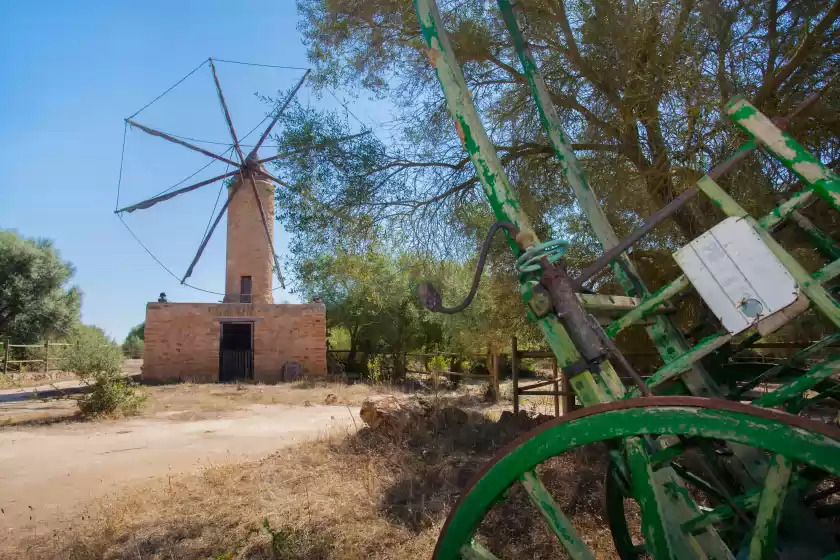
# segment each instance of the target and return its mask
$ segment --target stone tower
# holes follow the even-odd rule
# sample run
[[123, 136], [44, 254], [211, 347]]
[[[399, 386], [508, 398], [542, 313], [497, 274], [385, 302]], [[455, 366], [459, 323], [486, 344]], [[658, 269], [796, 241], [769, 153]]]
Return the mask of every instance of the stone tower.
[[[237, 190], [228, 207], [227, 218], [226, 276], [224, 303], [273, 303], [272, 281], [273, 259], [262, 221], [258, 204], [248, 175], [244, 175], [229, 186], [229, 194], [237, 183], [244, 180]], [[274, 209], [274, 189], [272, 183], [262, 176], [245, 170], [245, 174], [252, 173], [267, 220], [269, 232], [273, 235]]]

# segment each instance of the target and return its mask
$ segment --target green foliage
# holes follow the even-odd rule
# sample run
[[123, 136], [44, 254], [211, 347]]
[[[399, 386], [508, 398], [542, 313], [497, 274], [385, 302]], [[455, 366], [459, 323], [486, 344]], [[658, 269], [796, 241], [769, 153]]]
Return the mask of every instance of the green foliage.
[[[517, 4], [525, 34], [531, 44], [562, 123], [597, 196], [620, 238], [691, 186], [707, 170], [730, 155], [745, 139], [722, 114], [726, 101], [735, 94], [747, 95], [766, 114], [780, 116], [831, 81], [840, 51], [837, 3], [794, 0], [783, 4], [771, 2], [571, 0], [559, 1], [525, 0]], [[374, 135], [277, 161], [274, 169], [294, 188], [278, 192], [278, 217], [293, 234], [291, 260], [303, 290], [314, 275], [325, 288], [347, 276], [318, 261], [321, 255], [359, 258], [377, 279], [409, 260], [412, 280], [434, 279], [450, 305], [467, 292], [476, 248], [492, 220], [475, 173], [458, 138], [420, 33], [412, 2], [369, 0], [360, 10], [358, 0], [298, 0], [298, 10], [316, 85], [345, 88], [347, 94], [389, 99], [394, 118]], [[480, 115], [526, 213], [542, 239], [564, 237], [572, 242], [565, 264], [573, 275], [603, 251], [573, 196], [544, 133], [518, 59], [493, 1], [467, 0], [455, 3], [440, 2], [441, 14]], [[523, 312], [507, 246], [496, 242], [478, 298], [468, 312], [450, 317], [428, 318], [414, 307], [403, 310], [409, 346], [474, 352], [489, 343], [502, 347], [515, 332], [525, 347], [540, 336], [522, 322]], [[631, 257], [652, 291], [679, 274], [671, 253], [723, 217], [718, 210], [701, 195], [635, 246]], [[796, 177], [759, 153], [726, 176], [724, 187], [753, 214], [762, 215], [802, 187]], [[364, 290], [337, 294], [345, 309], [330, 308], [334, 325], [349, 325], [351, 340], [373, 347], [387, 347], [387, 334], [371, 332], [392, 323], [390, 313], [411, 290], [400, 280], [398, 290], [383, 291], [392, 304], [364, 296]], [[820, 101], [790, 123], [789, 132], [826, 162], [840, 162], [840, 87], [827, 87]], [[359, 131], [343, 113], [318, 112], [298, 106], [288, 112], [280, 142], [282, 152]], [[786, 247], [811, 271], [825, 263], [806, 247], [802, 233], [790, 227], [780, 232]], [[840, 217], [814, 204], [805, 213], [833, 238], [840, 236]], [[641, 351], [651, 347], [646, 335], [638, 329], [622, 332], [618, 344]], [[687, 302], [676, 318], [681, 329], [689, 330], [697, 320], [697, 300]], [[600, 293], [623, 293], [607, 270], [588, 286]], [[367, 252], [375, 252], [382, 263], [368, 262]]]
[[145, 321], [131, 329], [122, 345], [123, 354], [128, 358], [137, 359], [143, 358], [144, 350], [144, 337]]
[[122, 350], [125, 356], [126, 357], [132, 359], [141, 359], [144, 355], [144, 340], [134, 336], [130, 336], [122, 343]]
[[145, 340], [144, 334], [145, 328], [145, 320], [131, 329], [127, 335], [126, 340], [130, 338], [136, 338], [140, 340]]
[[0, 337], [13, 339], [16, 343], [36, 343], [47, 337], [54, 339], [65, 337], [78, 322], [80, 315], [81, 293], [77, 287], [67, 285], [74, 272], [72, 265], [62, 260], [50, 240], [23, 238], [13, 231], [0, 231]]
[[132, 414], [137, 412], [145, 399], [145, 395], [138, 392], [134, 384], [121, 375], [123, 360], [122, 350], [114, 341], [110, 340], [99, 327], [82, 325], [75, 329], [69, 340], [70, 344], [61, 359], [61, 369], [75, 374], [93, 390], [77, 399], [80, 412], [87, 417], [116, 414]]
[[384, 363], [383, 357], [381, 354], [377, 354], [370, 358], [369, 357], [367, 364], [368, 374], [371, 380], [372, 380], [376, 383], [380, 383], [385, 379]]
[[437, 355], [429, 360], [428, 365], [429, 370], [435, 373], [439, 373], [443, 371], [448, 371], [449, 364], [447, 359], [440, 355]]

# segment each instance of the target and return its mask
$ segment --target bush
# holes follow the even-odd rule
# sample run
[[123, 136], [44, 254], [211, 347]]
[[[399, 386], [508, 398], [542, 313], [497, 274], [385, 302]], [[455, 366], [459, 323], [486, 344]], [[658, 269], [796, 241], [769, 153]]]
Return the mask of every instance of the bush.
[[74, 373], [93, 390], [78, 398], [77, 403], [83, 416], [90, 417], [115, 414], [135, 414], [145, 399], [145, 395], [138, 393], [134, 384], [121, 375], [123, 353], [119, 346], [108, 338], [100, 328], [89, 326], [82, 326], [71, 336], [70, 345], [62, 358], [62, 369]]
[[124, 342], [122, 346], [122, 351], [126, 358], [133, 359], [139, 359], [143, 358], [144, 352], [144, 340], [138, 336], [130, 335]]

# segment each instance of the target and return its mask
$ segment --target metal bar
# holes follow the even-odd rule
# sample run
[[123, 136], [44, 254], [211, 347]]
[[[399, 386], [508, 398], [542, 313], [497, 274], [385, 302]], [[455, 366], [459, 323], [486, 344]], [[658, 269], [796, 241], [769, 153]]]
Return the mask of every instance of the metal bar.
[[142, 209], [146, 209], [158, 203], [172, 198], [181, 194], [187, 193], [220, 180], [237, 175], [241, 171], [237, 169], [236, 171], [229, 172], [174, 191], [154, 197], [126, 207], [114, 211], [117, 214], [125, 212], [131, 213], [136, 210]]
[[240, 181], [234, 183], [229, 192], [229, 195], [219, 212], [211, 227], [207, 232], [185, 274], [181, 281], [182, 285], [191, 275], [195, 266], [203, 253], [212, 235], [225, 213], [233, 198], [236, 194], [242, 182]]
[[325, 141], [321, 143], [308, 146], [266, 158], [254, 160], [255, 164], [261, 165], [280, 159], [308, 151], [320, 149], [334, 145], [341, 142], [370, 134], [372, 131], [365, 131], [360, 133], [338, 138]]
[[560, 398], [559, 375], [557, 361], [555, 358], [552, 362], [552, 372], [554, 380], [554, 393], [555, 391], [554, 399], [555, 417], [560, 417]]
[[220, 84], [215, 65], [210, 57], [209, 61], [219, 100], [221, 104], [226, 122], [233, 141], [235, 150], [240, 160], [241, 164], [245, 164], [245, 157], [242, 151], [233, 125], [231, 116]]
[[[277, 255], [274, 248], [273, 236], [270, 230], [263, 205], [252, 173], [246, 172], [254, 194], [257, 204], [258, 210], [266, 237], [273, 259], [276, 275], [281, 286], [285, 289], [285, 285]], [[272, 184], [272, 196], [274, 193], [274, 188]]]
[[160, 137], [173, 143], [181, 145], [187, 148], [223, 162], [227, 163], [235, 167], [240, 167], [241, 164], [209, 151], [181, 140], [163, 132], [142, 125], [130, 119], [125, 119], [129, 124], [140, 129], [150, 135]]
[[248, 159], [255, 158], [259, 149], [267, 138], [288, 105], [296, 94], [307, 78], [311, 70], [308, 68], [303, 76], [285, 100], [282, 106], [278, 109], [276, 114], [269, 125], [265, 130], [249, 154]]
[[539, 511], [547, 525], [557, 538], [566, 552], [572, 560], [594, 560], [595, 556], [579, 535], [570, 521], [545, 487], [535, 471], [529, 471], [522, 474], [520, 482], [530, 501]]

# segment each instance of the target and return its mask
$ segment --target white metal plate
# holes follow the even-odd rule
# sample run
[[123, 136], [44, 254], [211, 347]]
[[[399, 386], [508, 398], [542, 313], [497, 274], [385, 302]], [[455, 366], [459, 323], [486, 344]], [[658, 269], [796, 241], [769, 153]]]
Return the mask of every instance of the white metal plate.
[[799, 296], [799, 288], [791, 275], [760, 238], [749, 222], [739, 217], [729, 217], [676, 252], [673, 257], [706, 303], [730, 334], [735, 334], [748, 328], [757, 322], [792, 304]]

